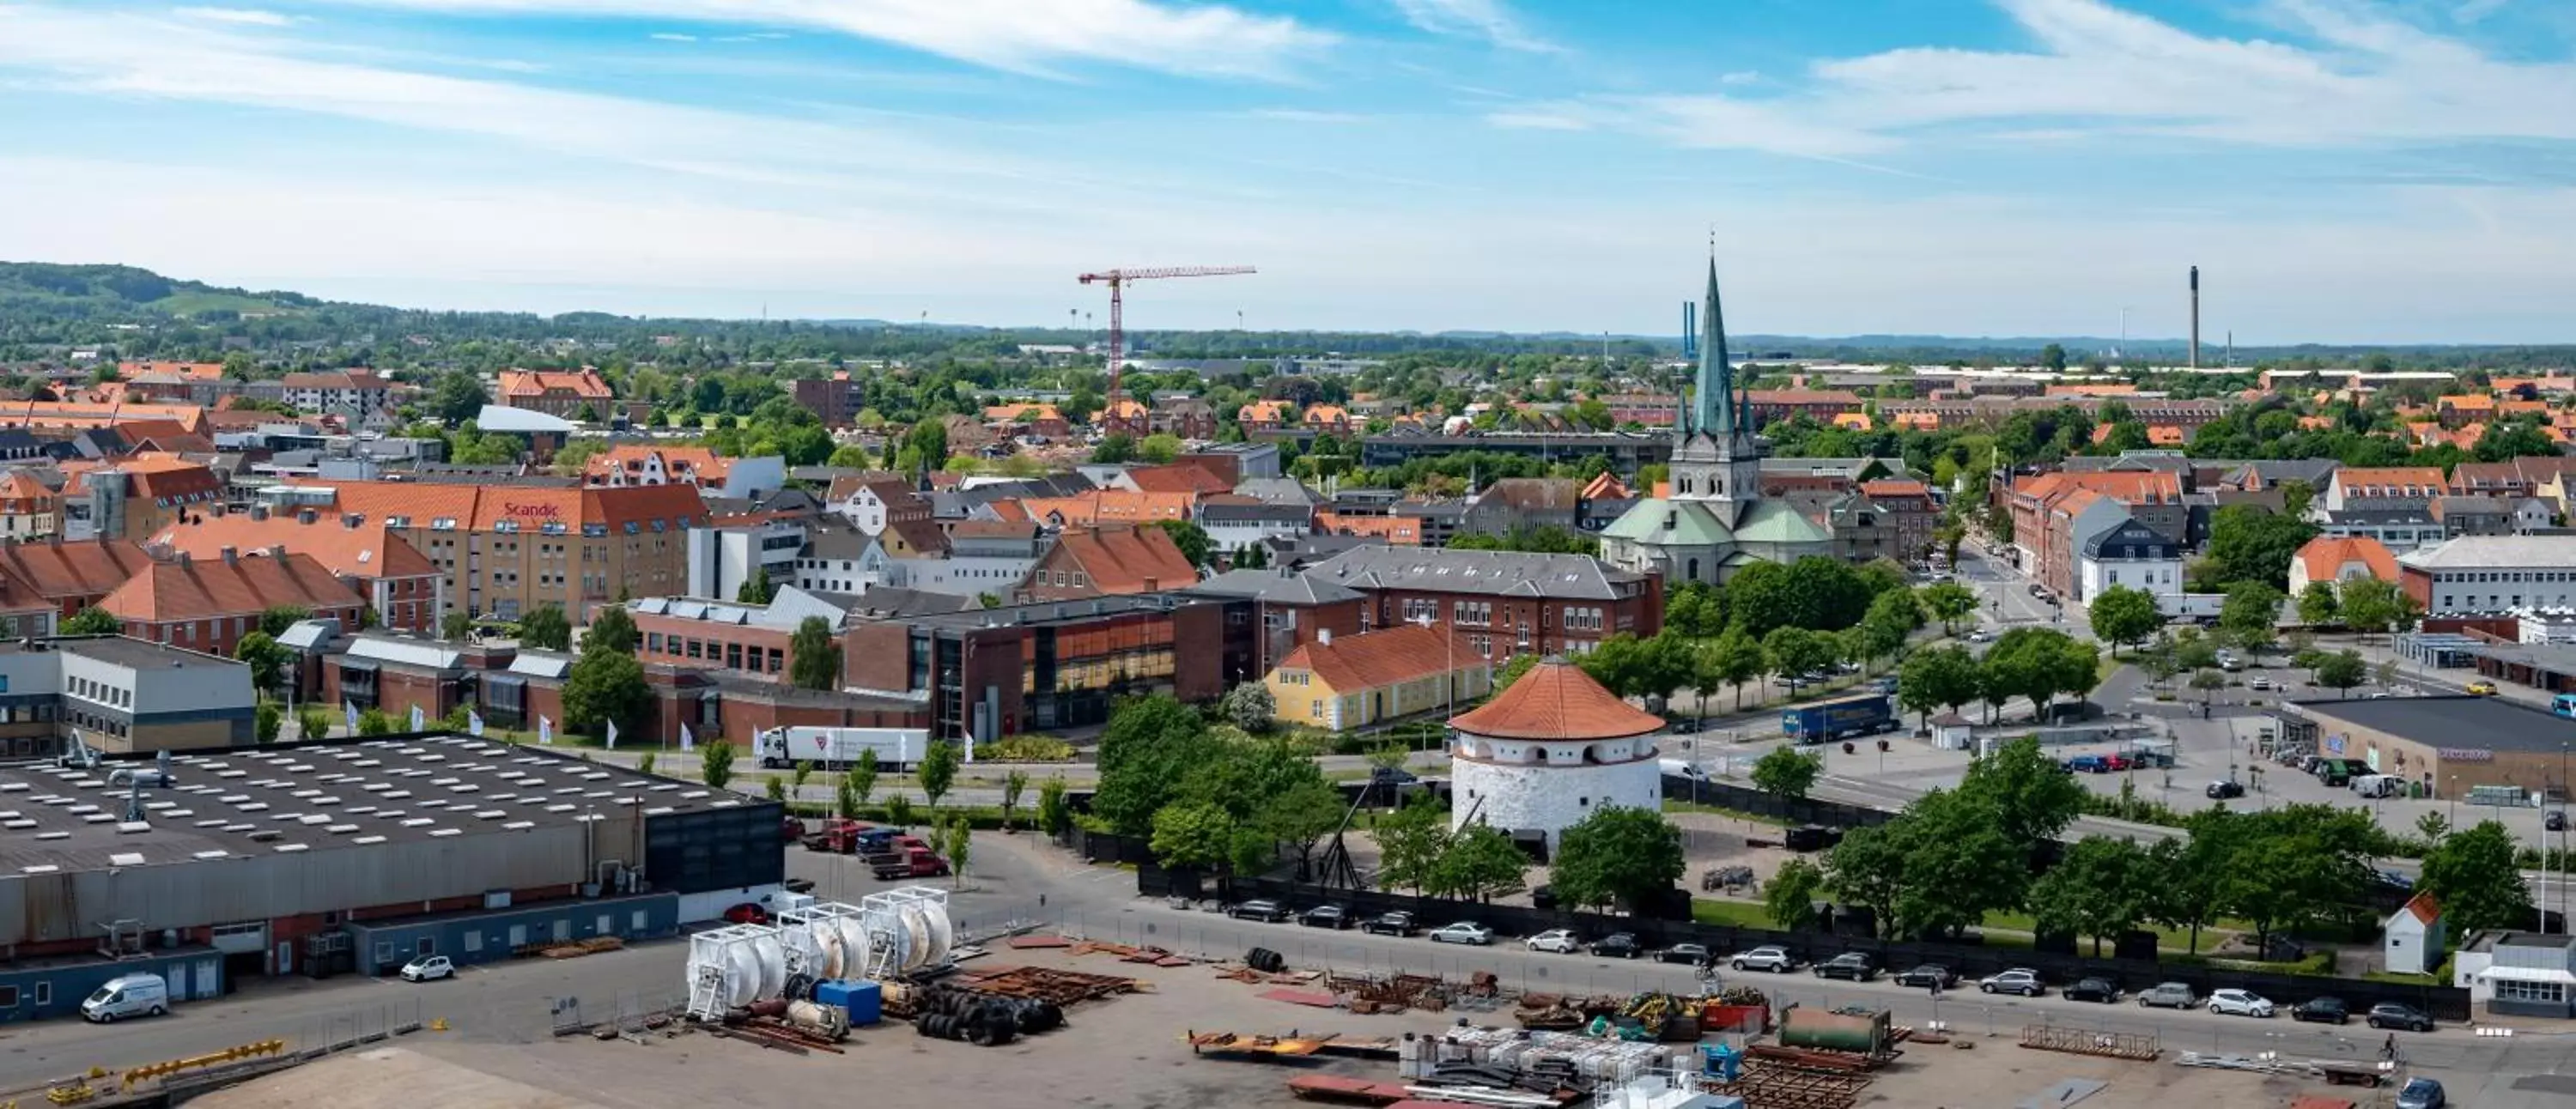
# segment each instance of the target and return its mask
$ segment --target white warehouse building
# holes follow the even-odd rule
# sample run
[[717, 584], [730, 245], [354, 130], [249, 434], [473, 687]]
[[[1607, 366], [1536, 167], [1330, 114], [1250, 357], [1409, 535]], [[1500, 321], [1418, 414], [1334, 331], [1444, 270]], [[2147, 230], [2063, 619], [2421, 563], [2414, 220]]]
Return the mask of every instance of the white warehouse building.
[[1452, 741], [1453, 832], [1475, 821], [1510, 833], [1543, 835], [1551, 854], [1558, 848], [1559, 834], [1605, 806], [1661, 809], [1661, 772], [1655, 736], [1666, 722], [1626, 703], [1562, 658], [1549, 656], [1488, 703], [1449, 721], [1456, 734]]

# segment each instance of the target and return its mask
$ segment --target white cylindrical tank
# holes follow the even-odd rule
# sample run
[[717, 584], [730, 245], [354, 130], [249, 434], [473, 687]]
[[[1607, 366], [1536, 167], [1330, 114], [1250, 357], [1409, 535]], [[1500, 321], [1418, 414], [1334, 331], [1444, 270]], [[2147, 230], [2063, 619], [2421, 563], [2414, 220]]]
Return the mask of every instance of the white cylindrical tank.
[[755, 961], [758, 985], [754, 1000], [774, 998], [783, 994], [788, 975], [784, 947], [776, 932], [752, 938], [748, 947]]

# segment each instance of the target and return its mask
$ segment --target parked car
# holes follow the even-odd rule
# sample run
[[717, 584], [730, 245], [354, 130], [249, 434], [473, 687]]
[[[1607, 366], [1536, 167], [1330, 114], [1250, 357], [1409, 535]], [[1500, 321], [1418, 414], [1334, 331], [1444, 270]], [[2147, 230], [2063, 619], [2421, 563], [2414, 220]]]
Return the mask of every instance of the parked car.
[[2107, 1004], [2116, 1003], [2122, 994], [2117, 985], [2107, 979], [2099, 977], [2086, 977], [2060, 991], [2062, 996], [2070, 1000], [2093, 1002]]
[[454, 967], [448, 956], [435, 954], [418, 956], [404, 965], [400, 971], [400, 977], [409, 982], [421, 982], [452, 977], [454, 973]]
[[1401, 911], [1393, 911], [1366, 919], [1360, 926], [1362, 932], [1379, 935], [1408, 936], [1419, 927], [1410, 913]]
[[2291, 1014], [2295, 1022], [2329, 1023], [2339, 1025], [2347, 1024], [2350, 1016], [2348, 1007], [2342, 999], [2330, 996], [2309, 999], [2291, 1008]]
[[2012, 993], [2027, 997], [2036, 997], [2045, 993], [2045, 985], [2037, 971], [2025, 968], [2014, 968], [2002, 971], [1980, 981], [1979, 988], [1983, 993]]
[[1765, 945], [1734, 954], [1728, 962], [1736, 971], [1758, 970], [1776, 973], [1789, 973], [1798, 967], [1798, 959], [1784, 948], [1776, 945]]
[[1591, 953], [1598, 956], [1631, 959], [1639, 957], [1643, 950], [1636, 937], [1632, 933], [1620, 932], [1608, 935], [1590, 945]]
[[1714, 958], [1709, 949], [1703, 945], [1694, 943], [1678, 943], [1655, 952], [1655, 961], [1666, 963], [1678, 963], [1696, 966], [1713, 965]]
[[1854, 981], [1868, 981], [1876, 976], [1878, 969], [1871, 957], [1864, 953], [1856, 952], [1847, 952], [1815, 964], [1813, 971], [1819, 978], [1842, 978]]
[[2270, 691], [2273, 687], [2273, 683], [2268, 677], [2257, 675], [2248, 680], [2248, 688], [2254, 691]]
[[2366, 1015], [2366, 1024], [2375, 1029], [2400, 1029], [2421, 1032], [2431, 1032], [2435, 1030], [2435, 1023], [2428, 1013], [2410, 1006], [2398, 1003], [2380, 1003], [2373, 1006]]
[[2480, 680], [2469, 683], [2466, 687], [2466, 692], [2472, 695], [2483, 696], [2493, 696], [2498, 694], [2498, 687], [2491, 681]]
[[1991, 642], [1996, 638], [1993, 632], [1983, 629], [1978, 629], [1970, 633], [1965, 637], [1968, 642], [1982, 644]]
[[1426, 935], [1431, 941], [1441, 943], [1456, 943], [1483, 946], [1492, 944], [1494, 937], [1493, 930], [1475, 922], [1456, 922], [1433, 930]]
[[109, 1023], [128, 1016], [158, 1016], [167, 1012], [169, 996], [166, 980], [157, 974], [137, 973], [118, 976], [109, 980], [80, 1003], [82, 1017], [92, 1023]]
[[2211, 799], [2223, 799], [2240, 798], [2245, 794], [2244, 784], [2231, 780], [2211, 781], [2205, 789], [2205, 796]]
[[1573, 931], [1569, 929], [1551, 929], [1529, 937], [1525, 941], [1525, 946], [1528, 950], [1556, 953], [1577, 953], [1581, 948], [1581, 943]]
[[1377, 766], [1372, 768], [1370, 778], [1374, 785], [1398, 787], [1416, 783], [1419, 779], [1417, 775], [1400, 767]]
[[1958, 975], [1949, 967], [1937, 964], [1922, 964], [1894, 975], [1891, 979], [1896, 985], [1910, 987], [1947, 989], [1956, 986]]
[[1290, 915], [1287, 909], [1276, 901], [1257, 899], [1243, 902], [1226, 909], [1226, 915], [1235, 919], [1245, 919], [1273, 923], [1285, 921]]
[[2112, 768], [2107, 757], [2096, 755], [2079, 755], [2064, 760], [2063, 766], [2067, 771], [2097, 774], [2108, 773]]
[[2107, 772], [2115, 773], [2130, 770], [2139, 764], [2129, 756], [2121, 753], [2112, 753], [2101, 756]]
[[2214, 1014], [2237, 1015], [2259, 1018], [2270, 1018], [2275, 1009], [2272, 1002], [2248, 990], [2229, 988], [2214, 991], [2208, 1001], [2208, 1010]]
[[2418, 1077], [2410, 1080], [2400, 1091], [2395, 1102], [2395, 1109], [2447, 1109], [2446, 1091], [2437, 1080]]
[[1300, 915], [1299, 922], [1302, 926], [1326, 928], [1338, 930], [1349, 927], [1350, 917], [1348, 910], [1343, 906], [1335, 904], [1314, 906]]
[[770, 923], [770, 915], [764, 907], [756, 903], [744, 902], [729, 907], [723, 914], [723, 918], [727, 923], [740, 924], [763, 925]]
[[2138, 1004], [2143, 1007], [2166, 1007], [2178, 1009], [2194, 1008], [2200, 1000], [2188, 984], [2179, 982], [2167, 982], [2156, 985], [2138, 995]]

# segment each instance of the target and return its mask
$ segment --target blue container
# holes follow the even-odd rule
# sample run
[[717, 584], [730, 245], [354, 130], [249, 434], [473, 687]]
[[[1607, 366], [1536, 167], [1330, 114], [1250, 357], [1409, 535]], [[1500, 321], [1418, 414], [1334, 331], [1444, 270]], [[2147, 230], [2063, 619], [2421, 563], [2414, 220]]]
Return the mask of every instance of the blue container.
[[814, 998], [818, 1003], [843, 1008], [848, 1014], [852, 1027], [870, 1026], [882, 1022], [882, 992], [879, 984], [872, 981], [844, 980], [826, 980], [815, 985]]

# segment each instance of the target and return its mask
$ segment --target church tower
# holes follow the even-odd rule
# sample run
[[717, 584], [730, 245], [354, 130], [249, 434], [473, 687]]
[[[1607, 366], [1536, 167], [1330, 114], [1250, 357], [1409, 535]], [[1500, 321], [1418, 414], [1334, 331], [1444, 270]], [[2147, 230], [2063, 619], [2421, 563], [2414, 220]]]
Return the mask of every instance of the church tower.
[[1739, 396], [1727, 350], [1714, 258], [1710, 262], [1702, 316], [1704, 333], [1691, 403], [1676, 431], [1676, 446], [1671, 466], [1673, 499], [1707, 502], [1730, 527], [1740, 516], [1741, 510], [1759, 499], [1762, 445], [1754, 433], [1749, 390]]

